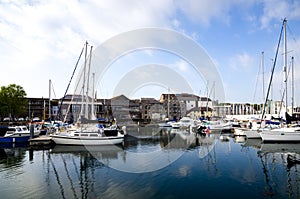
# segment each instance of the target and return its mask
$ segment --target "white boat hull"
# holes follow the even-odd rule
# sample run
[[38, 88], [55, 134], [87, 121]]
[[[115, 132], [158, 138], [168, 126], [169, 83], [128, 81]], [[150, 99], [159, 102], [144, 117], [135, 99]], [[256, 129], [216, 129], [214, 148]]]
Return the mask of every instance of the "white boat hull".
[[293, 132], [275, 131], [267, 131], [265, 132], [261, 132], [261, 135], [260, 133], [263, 142], [300, 142], [300, 132]]
[[178, 121], [179, 122], [174, 122], [170, 123], [173, 129], [174, 128], [176, 129], [181, 128], [187, 128], [194, 127], [196, 122], [198, 122], [192, 119], [187, 117], [183, 117], [183, 118]]
[[113, 145], [120, 144], [123, 142], [124, 138], [124, 136], [119, 136], [101, 137], [86, 137], [80, 136], [82, 137], [77, 137], [65, 135], [52, 135], [51, 137], [54, 142], [59, 145]]
[[261, 139], [261, 136], [259, 131], [255, 130], [247, 130], [244, 132], [248, 140], [249, 139]]

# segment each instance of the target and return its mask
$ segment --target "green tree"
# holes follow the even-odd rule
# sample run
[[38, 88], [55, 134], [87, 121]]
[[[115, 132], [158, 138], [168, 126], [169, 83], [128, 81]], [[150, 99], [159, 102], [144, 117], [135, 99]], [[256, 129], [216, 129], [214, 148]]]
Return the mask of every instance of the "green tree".
[[6, 87], [2, 86], [0, 90], [0, 115], [3, 117], [9, 116], [14, 117], [22, 115], [26, 113], [27, 99], [25, 98], [27, 94], [21, 86], [15, 84], [11, 84]]

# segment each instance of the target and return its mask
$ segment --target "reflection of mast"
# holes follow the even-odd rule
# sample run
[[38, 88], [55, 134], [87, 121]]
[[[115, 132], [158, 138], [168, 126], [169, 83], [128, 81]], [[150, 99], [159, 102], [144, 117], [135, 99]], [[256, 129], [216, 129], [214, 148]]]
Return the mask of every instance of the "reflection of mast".
[[87, 187], [89, 187], [89, 183], [88, 183], [89, 181], [87, 173], [87, 166], [88, 168], [86, 157], [85, 155], [83, 160], [82, 161], [82, 156], [80, 156], [80, 184], [81, 188], [82, 198], [88, 198], [87, 196], [89, 188]]
[[209, 171], [211, 170], [211, 166], [212, 164], [214, 174], [217, 174], [218, 170], [216, 164], [216, 154], [215, 147], [217, 140], [216, 142], [216, 137], [211, 135], [210, 137], [204, 137], [204, 138], [198, 135], [196, 135], [198, 138], [199, 139], [195, 141], [199, 144], [199, 158], [203, 159], [206, 158], [207, 158], [206, 164], [208, 172]]
[[[88, 198], [89, 191], [94, 189], [94, 185], [93, 183], [95, 180], [94, 170], [95, 166], [95, 160], [88, 151], [84, 152], [77, 152], [76, 155], [79, 155], [79, 162], [74, 160], [75, 155], [66, 160], [70, 156], [63, 156], [67, 153], [61, 153], [62, 162], [64, 167], [65, 174], [71, 185], [66, 185], [64, 180], [62, 176], [59, 176], [61, 173], [60, 169], [63, 167], [58, 166], [57, 169], [54, 162], [51, 158], [50, 153], [48, 153], [48, 161], [50, 162], [54, 172], [57, 183], [58, 183], [61, 194], [61, 198], [67, 198], [73, 194], [73, 198]], [[80, 190], [76, 190], [76, 186], [74, 186], [72, 177], [75, 177], [75, 182], [79, 181]], [[68, 165], [69, 159], [73, 164], [74, 171], [69, 169]], [[92, 178], [89, 177], [88, 173], [92, 173]], [[69, 194], [69, 191], [74, 192]], [[48, 172], [48, 176], [51, 174]], [[90, 169], [92, 170], [87, 170]]]
[[74, 198], [78, 198], [76, 192], [75, 188], [74, 187], [73, 182], [70, 176], [69, 171], [68, 171], [66, 162], [64, 158], [63, 157], [62, 155], [61, 157], [63, 161], [64, 167], [68, 178], [70, 182], [72, 191], [74, 195]]
[[[287, 159], [287, 175], [288, 179], [287, 182], [288, 180], [289, 196], [291, 198], [300, 198], [299, 195], [300, 191], [299, 187], [299, 183], [294, 183], [292, 181], [291, 174], [291, 168], [294, 167], [295, 172], [294, 176], [295, 174], [295, 179], [299, 179], [298, 172], [297, 163], [290, 162], [291, 160], [292, 159], [296, 157], [293, 157], [295, 155], [296, 156], [296, 154], [288, 154]], [[296, 188], [296, 195], [293, 196], [293, 185], [295, 184]], [[298, 161], [300, 162], [299, 159]]]
[[50, 156], [50, 154], [48, 154], [48, 158], [50, 161], [54, 171], [55, 176], [61, 192], [62, 198], [66, 198], [64, 194], [64, 189], [60, 181], [60, 179], [58, 173], [54, 164]]
[[208, 163], [209, 161], [209, 159], [211, 159], [211, 164], [215, 175], [216, 173], [217, 175], [218, 170], [216, 166], [216, 154], [215, 147], [213, 147], [213, 154], [209, 153], [209, 156], [210, 158], [208, 158]]
[[269, 194], [272, 195], [274, 194], [272, 187], [270, 184], [269, 175], [268, 176], [268, 171], [266, 163], [264, 163], [263, 158], [264, 155], [265, 159], [265, 162], [267, 162], [267, 154], [263, 154], [263, 155], [260, 153], [258, 155], [260, 158], [263, 168], [264, 177], [266, 185], [265, 188], [265, 194], [266, 192], [268, 196]]

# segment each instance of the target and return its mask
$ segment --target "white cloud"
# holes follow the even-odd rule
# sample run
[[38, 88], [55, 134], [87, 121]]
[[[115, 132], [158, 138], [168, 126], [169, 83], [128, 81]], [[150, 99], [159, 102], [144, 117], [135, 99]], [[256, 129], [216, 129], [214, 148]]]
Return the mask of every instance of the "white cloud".
[[264, 0], [264, 5], [263, 14], [260, 20], [261, 22], [261, 27], [264, 28], [268, 28], [270, 24], [270, 23], [273, 19], [278, 20], [276, 21], [282, 20], [286, 17], [287, 19], [291, 19], [298, 18], [299, 20], [300, 14], [300, 2], [298, 1], [293, 1], [287, 0], [289, 1], [275, 0]]
[[187, 72], [188, 71], [190, 66], [189, 65], [186, 61], [182, 60], [177, 61], [174, 65], [175, 67], [179, 69], [179, 71], [183, 72]]
[[251, 5], [254, 2], [250, 1], [245, 2], [241, 0], [229, 0], [225, 1], [221, 0], [213, 0], [215, 1], [207, 0], [200, 0], [202, 1], [194, 0], [187, 0], [183, 1], [177, 0], [176, 3], [178, 7], [178, 9], [182, 11], [190, 20], [194, 21], [199, 22], [203, 25], [207, 26], [210, 25], [212, 19], [216, 19], [222, 21], [226, 24], [229, 24], [231, 16], [230, 15], [230, 11], [233, 7], [237, 5], [242, 6], [242, 7]]
[[[240, 17], [243, 9], [248, 17], [247, 21], [257, 21], [260, 17], [262, 26], [267, 27], [273, 19], [277, 19], [283, 15], [290, 19], [299, 18], [300, 13], [298, 1], [292, 1], [266, 0], [264, 4], [254, 0], [249, 1], [237, 0], [213, 0], [187, 0], [183, 1], [173, 0], [153, 0], [149, 1], [141, 0], [132, 0], [122, 1], [118, 0], [104, 1], [91, 0], [83, 1], [77, 0], [61, 1], [57, 0], [41, 1], [36, 0], [27, 2], [19, 1], [0, 1], [0, 34], [1, 86], [16, 83], [22, 85], [30, 97], [48, 96], [48, 78], [56, 86], [55, 90], [57, 97], [61, 97], [64, 93], [85, 40], [89, 41], [95, 48], [106, 40], [120, 33], [134, 29], [148, 27], [156, 27], [173, 28], [183, 33], [188, 34], [195, 40], [205, 40], [204, 36], [209, 29], [190, 28], [188, 21], [196, 22], [200, 26], [210, 26], [215, 21], [221, 22], [228, 24], [234, 21], [235, 17]], [[242, 53], [230, 59], [230, 66], [235, 69], [241, 68], [246, 69], [258, 65], [248, 53]], [[184, 71], [187, 76], [191, 76], [192, 70], [187, 71], [192, 67], [182, 61], [175, 64], [177, 71]], [[259, 8], [255, 14], [249, 14], [247, 8], [254, 6]], [[221, 58], [214, 57], [215, 62]], [[150, 55], [152, 51], [144, 51]], [[225, 46], [230, 41], [224, 41]], [[223, 44], [215, 48], [222, 48]], [[217, 27], [216, 30], [223, 31]], [[264, 13], [262, 17], [261, 9]]]
[[35, 1], [30, 3], [16, 2], [10, 2], [0, 3], [0, 43], [2, 48], [0, 58], [2, 67], [6, 66], [5, 76], [1, 78], [1, 84], [6, 85], [13, 83], [17, 83], [24, 87], [27, 92], [28, 96], [37, 96], [35, 97], [47, 96], [48, 92], [47, 90], [48, 78], [52, 79], [53, 83], [58, 86], [58, 96], [62, 96], [66, 87], [82, 47], [85, 40], [88, 40], [93, 46], [98, 45], [107, 39], [121, 32], [131, 30], [136, 28], [157, 26], [162, 27], [168, 27], [174, 19], [172, 17], [175, 8], [171, 1], [119, 1], [115, 0], [111, 1], [89, 1], [81, 2], [76, 0], [62, 1], [51, 0], [49, 1]]
[[235, 56], [230, 59], [229, 62], [230, 67], [235, 70], [247, 70], [254, 67], [255, 66], [255, 59], [248, 54], [244, 52], [245, 53], [235, 55]]

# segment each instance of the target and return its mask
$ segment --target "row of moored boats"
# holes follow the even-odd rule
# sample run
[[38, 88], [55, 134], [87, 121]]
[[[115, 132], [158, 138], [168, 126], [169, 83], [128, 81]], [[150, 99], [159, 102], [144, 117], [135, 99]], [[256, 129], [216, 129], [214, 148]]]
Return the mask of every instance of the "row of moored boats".
[[[46, 125], [42, 124], [30, 124], [27, 126], [8, 126], [6, 132], [0, 136], [0, 143], [21, 143], [28, 142], [32, 138], [37, 137], [41, 135], [45, 135], [50, 136], [52, 140], [55, 144], [64, 145], [103, 145], [120, 144], [123, 142], [126, 131], [126, 127], [119, 128], [116, 124], [109, 125], [105, 125], [97, 123], [84, 124], [68, 125], [61, 124], [52, 122]], [[32, 130], [29, 129], [32, 128]]]
[[250, 127], [253, 126], [249, 124], [250, 128], [237, 128], [234, 130], [234, 134], [238, 136], [246, 136], [248, 140], [249, 139], [262, 139], [263, 142], [300, 142], [300, 125], [298, 124], [282, 125], [283, 124], [274, 125], [268, 124], [270, 125], [262, 125], [255, 123], [254, 127]]

